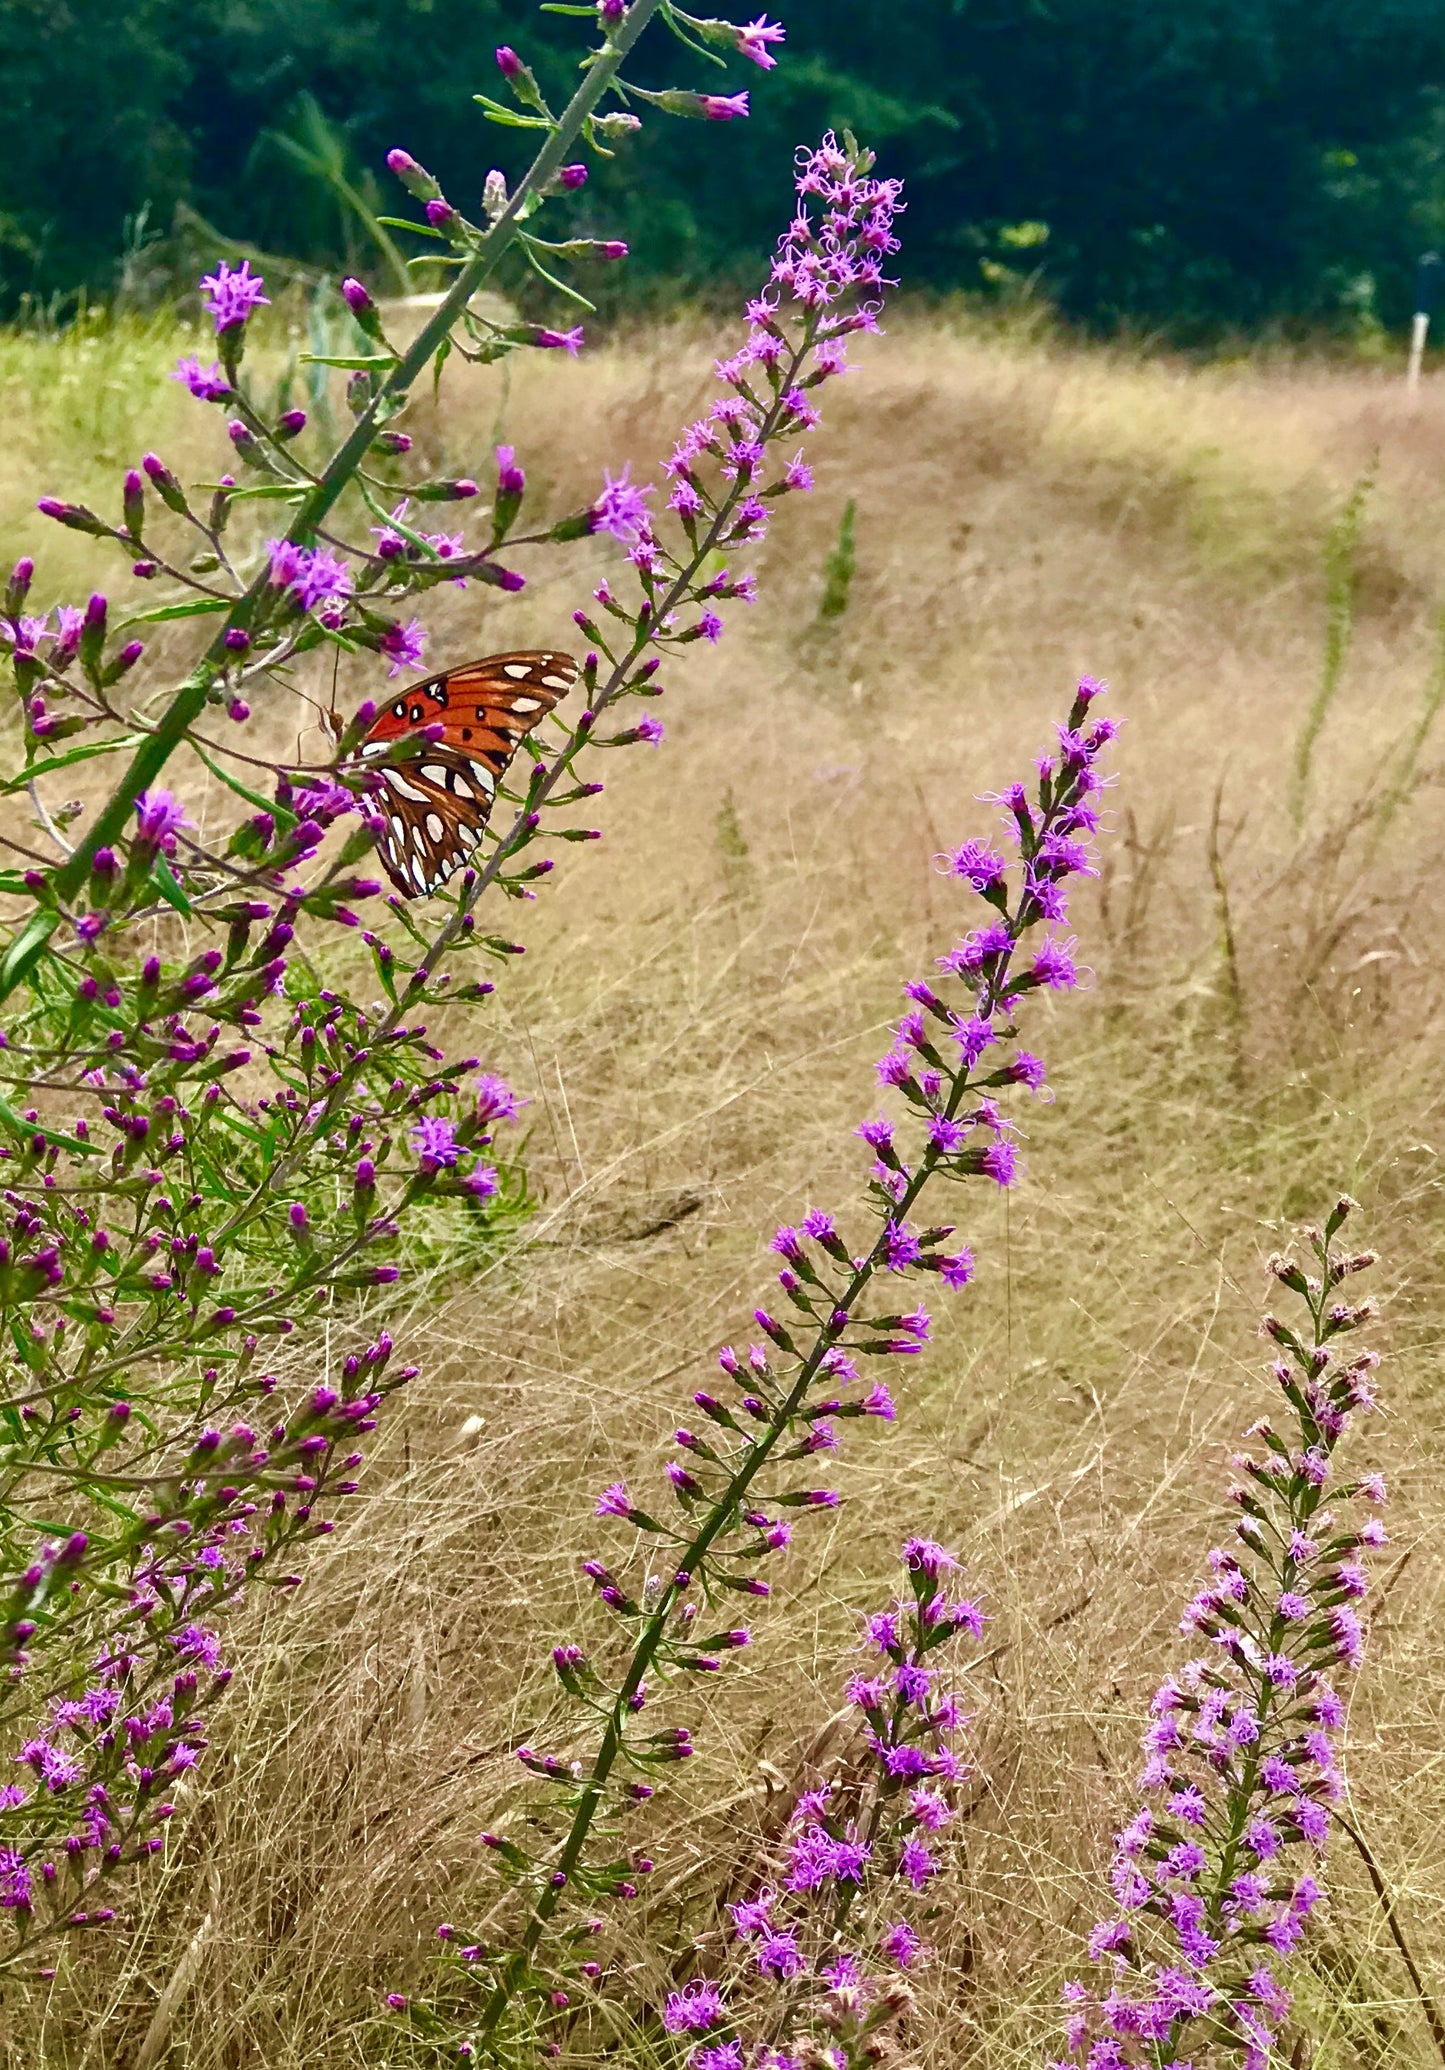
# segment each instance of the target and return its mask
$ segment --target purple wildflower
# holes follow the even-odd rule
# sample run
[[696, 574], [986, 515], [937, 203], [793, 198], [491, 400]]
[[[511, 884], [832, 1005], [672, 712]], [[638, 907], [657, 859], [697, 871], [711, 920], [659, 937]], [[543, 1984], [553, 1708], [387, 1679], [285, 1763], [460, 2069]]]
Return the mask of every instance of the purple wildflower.
[[498, 445], [495, 452], [498, 474], [497, 486], [499, 495], [520, 496], [524, 492], [526, 479], [525, 472], [515, 461], [515, 449], [509, 445]]
[[663, 2023], [667, 2033], [703, 2032], [723, 2019], [724, 2007], [720, 1993], [715, 1985], [703, 1980], [694, 1980], [682, 1992], [670, 1994], [665, 2001]]
[[576, 357], [585, 341], [583, 327], [578, 326], [568, 332], [559, 332], [544, 328], [539, 329], [534, 333], [533, 344], [543, 348], [564, 350], [570, 357]]
[[215, 273], [202, 279], [200, 289], [215, 323], [218, 333], [247, 320], [257, 307], [269, 304], [262, 277], [251, 274], [248, 260], [243, 259], [239, 268], [233, 269], [224, 260], [219, 263]]
[[651, 487], [634, 484], [631, 480], [631, 465], [629, 461], [624, 466], [620, 475], [615, 478], [605, 469], [603, 491], [592, 508], [592, 527], [594, 531], [610, 533], [627, 545], [635, 543], [648, 523], [646, 500], [653, 492]]
[[397, 622], [388, 626], [380, 638], [379, 651], [389, 659], [388, 676], [394, 677], [407, 668], [416, 668], [421, 665], [428, 634], [419, 619], [413, 618], [404, 626]]
[[193, 355], [180, 358], [169, 377], [184, 384], [195, 398], [209, 402], [219, 401], [232, 394], [231, 386], [218, 363], [213, 361], [208, 369], [203, 367], [198, 357]]
[[449, 1120], [439, 1116], [427, 1116], [418, 1120], [410, 1131], [421, 1169], [425, 1172], [433, 1172], [456, 1165], [462, 1150], [455, 1140], [455, 1127]]
[[141, 845], [160, 851], [169, 857], [176, 853], [176, 833], [192, 824], [186, 817], [183, 806], [167, 789], [155, 789], [141, 794], [136, 800], [137, 825], [136, 838]]
[[760, 16], [756, 21], [740, 26], [738, 48], [740, 53], [765, 69], [773, 69], [777, 62], [767, 46], [785, 41], [785, 28], [780, 24], [768, 22], [766, 16]]

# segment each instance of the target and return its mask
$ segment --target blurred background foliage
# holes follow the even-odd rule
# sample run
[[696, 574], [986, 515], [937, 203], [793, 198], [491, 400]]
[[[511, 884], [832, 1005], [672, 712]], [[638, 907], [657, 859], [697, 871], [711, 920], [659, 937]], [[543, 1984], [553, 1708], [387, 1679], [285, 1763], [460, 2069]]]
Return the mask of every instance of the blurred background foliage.
[[[1178, 342], [1235, 330], [1336, 328], [1357, 338], [1408, 314], [1415, 255], [1445, 237], [1445, 9], [1438, 0], [891, 0], [785, 0], [786, 61], [769, 75], [734, 64], [727, 84], [752, 89], [753, 120], [724, 127], [658, 121], [582, 196], [579, 219], [624, 225], [637, 259], [606, 292], [652, 306], [732, 292], [772, 235], [791, 148], [827, 124], [855, 126], [909, 182], [908, 281], [941, 292], [1036, 293], [1091, 327], [1165, 332]], [[559, 96], [571, 80], [579, 27], [520, 0], [0, 0], [0, 52], [12, 141], [0, 160], [0, 314], [162, 288], [178, 217], [324, 270], [361, 262], [388, 285], [391, 268], [364, 226], [385, 149], [401, 143], [436, 170], [458, 204], [473, 213], [485, 164], [520, 165], [527, 136], [487, 129], [469, 93], [494, 87], [494, 45], [516, 43]], [[649, 40], [643, 84], [682, 83], [691, 61], [661, 36]]]

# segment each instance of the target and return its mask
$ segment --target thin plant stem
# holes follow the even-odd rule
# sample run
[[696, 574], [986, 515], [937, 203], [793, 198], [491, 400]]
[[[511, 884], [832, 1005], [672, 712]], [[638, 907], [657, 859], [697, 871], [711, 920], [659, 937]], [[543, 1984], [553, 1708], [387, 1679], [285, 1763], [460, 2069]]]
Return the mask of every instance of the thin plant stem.
[[1289, 795], [1290, 819], [1296, 833], [1302, 827], [1311, 772], [1313, 751], [1340, 686], [1353, 635], [1356, 574], [1355, 554], [1367, 502], [1373, 486], [1379, 456], [1374, 456], [1356, 483], [1328, 537], [1324, 555], [1327, 587], [1327, 614], [1324, 660], [1320, 679], [1296, 745]]
[[1336, 1806], [1333, 1810], [1334, 1819], [1354, 1845], [1364, 1864], [1392, 1938], [1410, 1978], [1437, 2052], [1445, 2064], [1445, 2018], [1427, 1986], [1399, 1920], [1396, 1895], [1387, 1880], [1368, 1841], [1350, 1818]]

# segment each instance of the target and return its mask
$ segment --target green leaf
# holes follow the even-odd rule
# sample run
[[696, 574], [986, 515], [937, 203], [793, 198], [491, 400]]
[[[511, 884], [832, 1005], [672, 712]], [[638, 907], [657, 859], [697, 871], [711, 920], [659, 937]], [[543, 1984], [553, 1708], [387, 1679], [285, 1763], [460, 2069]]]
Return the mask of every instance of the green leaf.
[[474, 95], [473, 100], [482, 106], [488, 118], [499, 125], [520, 128], [547, 128], [551, 126], [543, 118], [536, 116], [525, 116], [506, 108], [482, 95]]
[[222, 612], [231, 609], [232, 600], [206, 596], [157, 607], [130, 615], [120, 622], [123, 627], [147, 623], [157, 623]]
[[162, 898], [184, 917], [193, 917], [193, 908], [172, 871], [162, 859], [157, 858], [152, 871], [152, 879]]
[[61, 916], [58, 912], [42, 909], [34, 913], [22, 931], [12, 942], [0, 966], [0, 995], [6, 994], [26, 977], [44, 950], [46, 944], [59, 925]]
[[307, 353], [299, 355], [300, 364], [321, 365], [343, 370], [368, 370], [393, 367], [398, 363], [395, 354], [355, 355], [328, 355]]
[[533, 271], [561, 295], [577, 304], [590, 313], [595, 313], [597, 307], [588, 298], [552, 274], [539, 260], [533, 240], [524, 237], [519, 240], [523, 245], [526, 258]]
[[111, 752], [127, 752], [139, 745], [146, 736], [142, 734], [133, 734], [83, 746], [33, 764], [22, 773], [0, 784], [0, 795], [6, 795], [24, 788], [30, 781], [99, 755]]
[[300, 501], [308, 492], [308, 484], [299, 483], [269, 483], [237, 488], [227, 492], [232, 500], [255, 499]]
[[428, 224], [417, 223], [407, 219], [384, 216], [376, 219], [382, 226], [404, 230], [431, 239], [444, 241], [442, 232]]
[[273, 816], [280, 827], [287, 830], [299, 823], [298, 816], [273, 800], [269, 801], [234, 777], [209, 754], [192, 735], [187, 735], [189, 744], [211, 773], [236, 794], [259, 810]]

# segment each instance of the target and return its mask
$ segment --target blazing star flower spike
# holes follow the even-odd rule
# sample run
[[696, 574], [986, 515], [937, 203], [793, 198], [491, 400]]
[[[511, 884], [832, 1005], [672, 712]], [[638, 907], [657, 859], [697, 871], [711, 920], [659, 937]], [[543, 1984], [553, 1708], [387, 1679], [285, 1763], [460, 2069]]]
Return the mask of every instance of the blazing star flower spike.
[[1346, 1714], [1335, 1681], [1361, 1665], [1360, 1625], [1352, 1606], [1369, 1586], [1361, 1553], [1387, 1542], [1379, 1520], [1342, 1514], [1372, 1495], [1373, 1475], [1334, 1486], [1334, 1455], [1357, 1413], [1374, 1406], [1375, 1354], [1338, 1343], [1370, 1318], [1371, 1305], [1341, 1302], [1337, 1289], [1361, 1261], [1335, 1250], [1333, 1239], [1353, 1204], [1341, 1199], [1323, 1229], [1305, 1232], [1315, 1270], [1309, 1274], [1287, 1259], [1272, 1259], [1269, 1270], [1305, 1305], [1303, 1328], [1266, 1318], [1264, 1334], [1286, 1352], [1269, 1369], [1285, 1403], [1288, 1435], [1263, 1418], [1251, 1428], [1265, 1455], [1240, 1454], [1233, 1542], [1209, 1553], [1210, 1578], [1187, 1606], [1179, 1629], [1208, 1648], [1165, 1679], [1152, 1702], [1139, 1786], [1145, 1801], [1118, 1834], [1110, 1877], [1117, 1910], [1093, 1929], [1088, 1953], [1105, 1975], [1096, 1987], [1075, 1981], [1066, 1991], [1065, 2064], [1118, 2069], [1198, 2059], [1213, 2047], [1259, 2070], [1272, 2055], [1291, 2002], [1279, 1969], [1302, 1940], [1323, 1893], [1322, 1862], [1341, 1785], [1334, 1744]]

